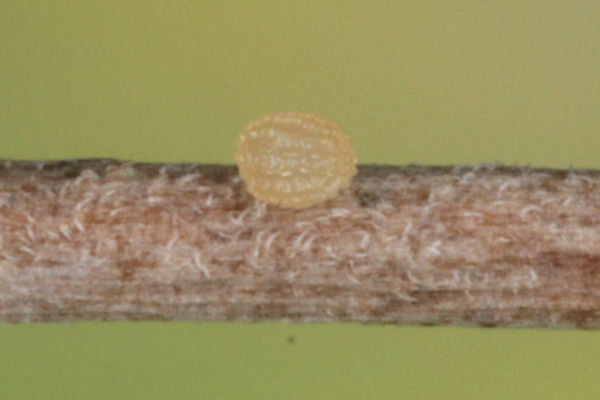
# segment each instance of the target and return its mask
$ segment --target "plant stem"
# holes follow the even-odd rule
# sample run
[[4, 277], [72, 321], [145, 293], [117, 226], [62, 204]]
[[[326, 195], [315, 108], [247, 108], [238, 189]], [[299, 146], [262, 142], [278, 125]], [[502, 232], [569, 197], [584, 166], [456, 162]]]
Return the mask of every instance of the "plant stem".
[[234, 166], [191, 164], [146, 164], [107, 160], [80, 160], [53, 162], [6, 161], [0, 161], [0, 323], [106, 320], [146, 320], [338, 322], [597, 329], [600, 325], [600, 171], [535, 169], [486, 165], [473, 167], [361, 166], [350, 187], [326, 203], [301, 210], [282, 209], [259, 202], [246, 192]]

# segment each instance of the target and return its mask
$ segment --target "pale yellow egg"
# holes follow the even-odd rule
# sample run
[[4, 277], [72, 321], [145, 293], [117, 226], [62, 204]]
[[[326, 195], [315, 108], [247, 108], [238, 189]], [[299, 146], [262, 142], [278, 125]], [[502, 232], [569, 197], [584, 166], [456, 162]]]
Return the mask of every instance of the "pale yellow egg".
[[268, 115], [247, 125], [244, 131], [240, 134], [235, 159], [247, 189], [253, 196], [268, 203], [288, 208], [302, 208], [314, 205], [336, 196], [339, 190], [348, 187], [352, 178], [357, 172], [356, 164], [357, 157], [351, 146], [350, 138], [345, 135], [340, 125], [332, 121], [307, 113], [288, 112]]

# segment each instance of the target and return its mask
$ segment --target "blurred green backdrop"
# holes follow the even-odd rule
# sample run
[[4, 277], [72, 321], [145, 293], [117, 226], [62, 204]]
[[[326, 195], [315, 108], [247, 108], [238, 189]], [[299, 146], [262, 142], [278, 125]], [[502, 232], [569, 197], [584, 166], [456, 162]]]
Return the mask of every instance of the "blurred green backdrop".
[[[600, 167], [600, 4], [594, 1], [315, 1], [22, 1], [0, 1], [0, 158], [37, 159], [108, 157], [143, 161], [231, 163], [236, 137], [246, 123], [270, 112], [293, 110], [313, 112], [340, 122], [352, 138], [362, 163], [472, 164], [486, 162], [555, 167]], [[340, 325], [141, 323], [86, 323], [80, 324], [0, 326], [0, 399], [299, 399], [314, 398], [367, 399], [402, 398], [439, 399], [592, 399], [600, 393], [600, 332], [391, 327]]]

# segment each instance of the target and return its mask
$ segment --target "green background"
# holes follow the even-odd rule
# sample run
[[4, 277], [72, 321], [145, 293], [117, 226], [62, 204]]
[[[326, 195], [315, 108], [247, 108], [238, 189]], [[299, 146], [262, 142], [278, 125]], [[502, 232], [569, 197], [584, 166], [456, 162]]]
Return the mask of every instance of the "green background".
[[[600, 6], [598, 1], [270, 1], [0, 1], [0, 158], [45, 159], [108, 157], [143, 161], [232, 163], [236, 137], [246, 123], [270, 112], [293, 110], [313, 112], [338, 121], [352, 138], [361, 163], [472, 164], [486, 162], [566, 168], [573, 167], [600, 168]], [[600, 332], [370, 326], [329, 324], [119, 323], [64, 324], [0, 326], [0, 399], [303, 399], [308, 398], [371, 399], [404, 398], [437, 399], [592, 399], [600, 395]]]

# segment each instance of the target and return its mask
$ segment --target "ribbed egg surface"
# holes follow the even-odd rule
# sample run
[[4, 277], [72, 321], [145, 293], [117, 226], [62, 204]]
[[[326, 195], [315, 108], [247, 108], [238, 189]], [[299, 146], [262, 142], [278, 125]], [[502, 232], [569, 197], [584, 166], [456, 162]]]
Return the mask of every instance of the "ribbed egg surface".
[[247, 125], [244, 131], [239, 137], [235, 159], [247, 189], [253, 196], [268, 203], [288, 208], [301, 208], [308, 207], [334, 197], [338, 191], [349, 186], [351, 179], [357, 172], [356, 164], [357, 158], [351, 146], [350, 139], [343, 132], [340, 125], [332, 121], [307, 113], [286, 112], [269, 115]]

